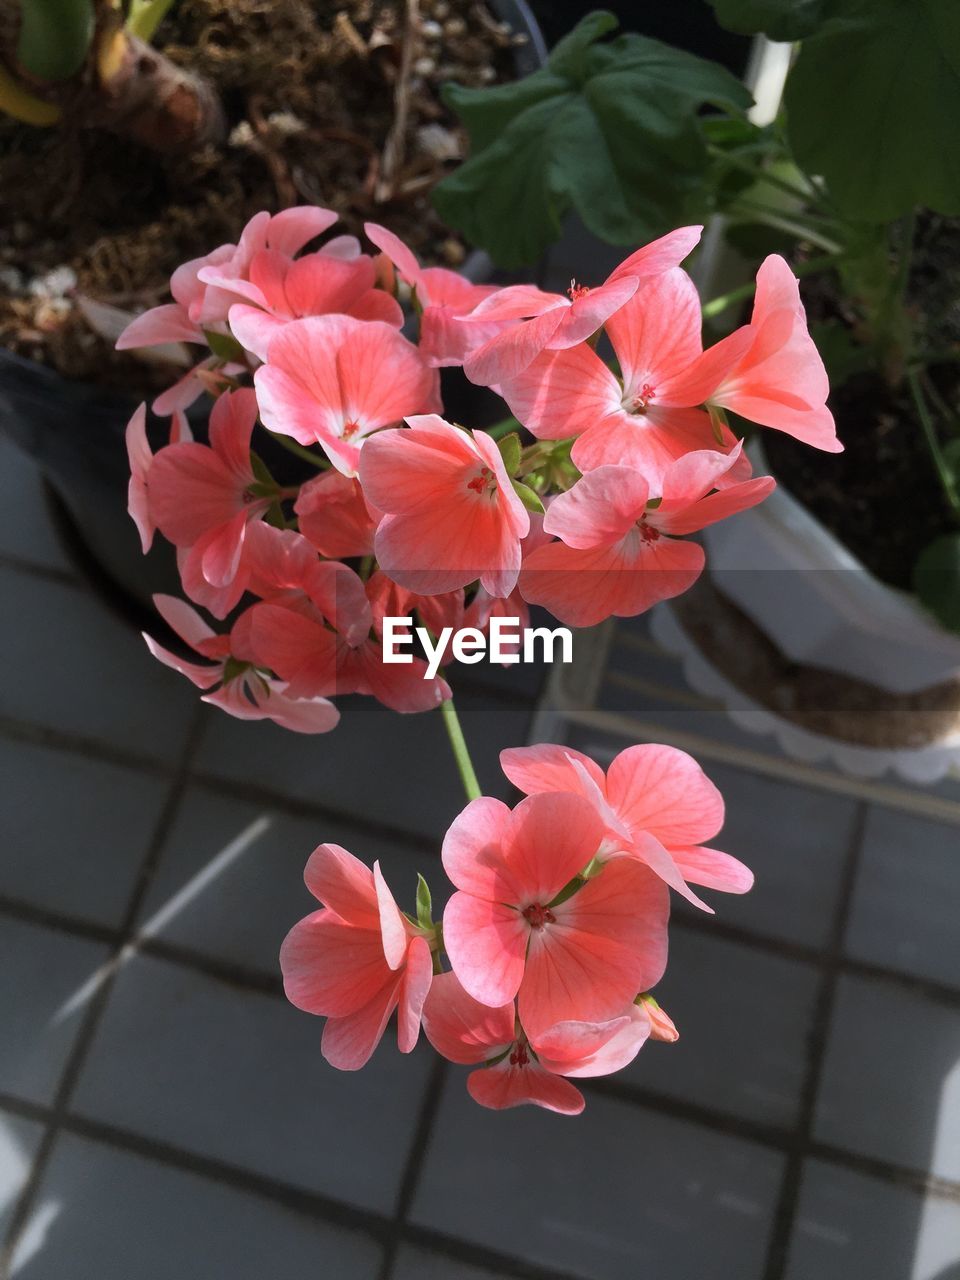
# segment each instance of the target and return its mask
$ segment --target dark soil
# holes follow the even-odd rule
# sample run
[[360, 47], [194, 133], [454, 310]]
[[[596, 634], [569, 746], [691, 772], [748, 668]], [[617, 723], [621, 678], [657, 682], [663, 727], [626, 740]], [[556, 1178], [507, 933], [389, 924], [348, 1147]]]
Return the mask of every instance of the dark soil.
[[[763, 442], [772, 473], [820, 519], [877, 577], [894, 586], [910, 590], [914, 565], [921, 552], [936, 537], [957, 527], [925, 440], [909, 388], [903, 382], [893, 387], [877, 372], [861, 372], [834, 386], [829, 401], [845, 451], [837, 455], [818, 452], [777, 431], [763, 432]], [[960, 219], [924, 218], [917, 235], [909, 295], [918, 329], [917, 345], [920, 349], [952, 354], [953, 359], [931, 364], [927, 372], [945, 406], [960, 416]], [[823, 277], [806, 280], [800, 288], [811, 322], [840, 319], [854, 327], [858, 321], [838, 296], [835, 278]], [[940, 413], [932, 415], [943, 445], [958, 437]]]
[[429, 202], [430, 189], [464, 151], [465, 140], [439, 96], [447, 80], [477, 86], [512, 77], [515, 45], [526, 39], [501, 25], [478, 0], [421, 0], [408, 80], [409, 118], [398, 164], [385, 173], [384, 151], [395, 115], [395, 96], [406, 26], [404, 0], [179, 0], [154, 41], [170, 58], [212, 81], [222, 96], [230, 128], [227, 144], [178, 157], [164, 157], [111, 135], [70, 125], [42, 131], [0, 117], [0, 344], [71, 376], [144, 389], [144, 366], [134, 357], [114, 354], [110, 341], [92, 331], [76, 303], [77, 294], [133, 313], [167, 298], [168, 278], [177, 265], [236, 238], [248, 218], [261, 209], [276, 211], [291, 204], [314, 203], [337, 209], [344, 221], [335, 231], [358, 233], [367, 218], [386, 223], [426, 260], [457, 267], [467, 248], [439, 222]]

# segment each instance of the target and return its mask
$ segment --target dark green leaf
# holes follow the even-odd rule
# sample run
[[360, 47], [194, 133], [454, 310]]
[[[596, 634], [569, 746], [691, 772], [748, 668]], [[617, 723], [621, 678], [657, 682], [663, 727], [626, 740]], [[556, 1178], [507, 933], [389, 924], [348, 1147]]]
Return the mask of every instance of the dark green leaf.
[[94, 8], [92, 0], [25, 0], [20, 6], [20, 28], [16, 52], [17, 60], [24, 69], [42, 81], [53, 83], [68, 79], [79, 71], [85, 62], [94, 32]]
[[815, 36], [805, 42], [788, 79], [785, 99], [789, 138], [798, 162], [809, 172], [821, 173], [842, 210], [853, 219], [885, 223], [923, 204], [946, 216], [960, 213], [960, 156], [956, 147], [960, 129], [960, 5], [954, 0], [834, 0], [832, 18]]
[[520, 464], [521, 452], [520, 438], [517, 432], [512, 432], [498, 441], [498, 447], [508, 475], [513, 478]]
[[543, 514], [545, 510], [544, 506], [540, 498], [534, 490], [522, 482], [515, 480], [512, 483], [514, 490], [527, 510], [537, 514]]
[[421, 928], [428, 929], [432, 928], [432, 896], [428, 885], [423, 876], [418, 873], [418, 882], [416, 894], [416, 901], [417, 921]]
[[601, 44], [595, 42], [614, 25], [609, 13], [590, 14], [555, 50], [547, 67], [520, 81], [488, 90], [447, 89], [446, 99], [464, 121], [471, 135], [471, 157], [435, 189], [434, 198], [439, 214], [506, 267], [530, 264], [559, 236], [563, 216], [574, 207], [591, 231], [612, 244], [634, 244], [683, 221], [705, 204], [704, 179], [709, 161], [699, 108], [710, 104], [731, 113], [743, 113], [752, 101], [740, 83], [722, 67], [634, 34]]
[[761, 33], [776, 41], [793, 41], [807, 37], [817, 31], [830, 5], [824, 0], [710, 0], [720, 25], [733, 32], [750, 35]]
[[951, 533], [937, 538], [922, 552], [915, 566], [913, 578], [914, 588], [921, 602], [949, 630], [960, 632], [960, 533]]

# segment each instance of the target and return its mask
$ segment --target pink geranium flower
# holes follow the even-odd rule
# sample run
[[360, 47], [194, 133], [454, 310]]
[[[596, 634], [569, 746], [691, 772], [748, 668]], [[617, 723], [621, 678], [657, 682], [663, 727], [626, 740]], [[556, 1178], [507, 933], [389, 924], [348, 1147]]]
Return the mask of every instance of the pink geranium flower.
[[737, 894], [748, 892], [754, 881], [749, 869], [732, 856], [704, 845], [724, 825], [723, 797], [692, 757], [674, 747], [648, 744], [627, 748], [616, 756], [606, 774], [591, 758], [569, 747], [545, 744], [501, 751], [501, 765], [510, 782], [527, 795], [575, 792], [589, 802], [606, 826], [598, 859], [622, 856], [639, 859], [678, 892], [705, 910], [713, 911], [688, 888], [690, 883]]
[[473, 998], [493, 1007], [517, 998], [520, 1021], [530, 1038], [561, 1021], [603, 1021], [620, 1015], [637, 994], [658, 982], [666, 962], [667, 891], [663, 882], [637, 860], [615, 859], [566, 898], [561, 894], [593, 860], [604, 839], [605, 823], [593, 805], [577, 794], [547, 794], [528, 797], [513, 812], [500, 801], [485, 796], [471, 802], [453, 823], [444, 840], [442, 855], [446, 872], [458, 890], [448, 902], [443, 919], [444, 946], [459, 980]]
[[348, 476], [356, 474], [363, 444], [371, 433], [434, 406], [437, 394], [437, 374], [425, 362], [416, 348], [392, 326], [380, 321], [362, 321], [345, 315], [326, 315], [286, 323], [271, 341], [267, 363], [256, 371], [255, 384], [262, 419], [268, 429], [287, 435], [304, 445], [320, 444], [336, 468]]
[[[182, 342], [208, 345], [204, 330], [225, 333], [229, 308], [239, 300], [236, 293], [207, 282], [204, 277], [208, 272], [221, 273], [233, 279], [245, 279], [255, 253], [268, 249], [292, 256], [310, 240], [329, 228], [337, 219], [336, 212], [313, 206], [302, 206], [285, 210], [273, 216], [265, 212], [258, 213], [246, 225], [237, 244], [226, 244], [199, 258], [184, 263], [171, 275], [170, 286], [174, 302], [151, 309], [131, 322], [117, 340], [116, 349], [123, 350]], [[206, 389], [203, 374], [216, 364], [216, 360], [203, 360], [154, 401], [154, 411], [161, 415], [189, 407]]]
[[824, 364], [809, 334], [797, 279], [782, 256], [770, 255], [759, 268], [752, 321], [709, 349], [689, 372], [691, 393], [710, 403], [730, 410], [749, 420], [782, 431], [814, 447], [831, 452], [842, 451], [832, 414], [825, 404], [830, 389]]
[[[146, 404], [141, 404], [134, 412], [125, 429], [125, 441], [130, 471], [130, 480], [128, 486], [128, 511], [138, 530], [144, 555], [150, 550], [156, 528], [149, 508], [149, 475], [154, 459], [146, 434]], [[188, 423], [184, 415], [178, 412], [171, 417], [169, 443], [174, 444], [191, 440], [192, 436]]]
[[705, 557], [700, 544], [681, 540], [677, 535], [688, 534], [762, 501], [776, 485], [771, 476], [731, 482], [728, 475], [739, 466], [741, 447], [739, 442], [729, 455], [708, 450], [691, 452], [669, 465], [662, 476], [662, 498], [656, 502], [644, 474], [627, 466], [602, 466], [582, 477], [571, 490], [554, 498], [544, 519], [544, 531], [560, 539], [537, 547], [526, 556], [520, 578], [520, 590], [528, 601], [546, 606], [560, 621], [579, 627], [592, 625], [612, 616], [632, 617], [689, 589], [703, 568]]
[[359, 253], [359, 245], [357, 255], [348, 257], [325, 248], [295, 260], [275, 250], [264, 250], [254, 256], [249, 268], [249, 279], [233, 281], [222, 271], [204, 273], [205, 280], [215, 280], [248, 301], [230, 307], [229, 322], [231, 331], [245, 349], [265, 361], [272, 337], [289, 321], [303, 317], [337, 313], [350, 315], [362, 320], [379, 320], [399, 329], [403, 322], [403, 313], [395, 299], [375, 286], [376, 272], [372, 258]]
[[250, 439], [257, 416], [257, 400], [251, 388], [221, 394], [211, 412], [209, 426], [210, 447], [192, 441], [169, 445], [154, 458], [149, 473], [149, 510], [151, 519], [169, 541], [179, 548], [190, 548], [205, 580], [214, 587], [227, 587], [237, 574], [248, 522], [260, 519], [273, 499], [255, 494], [256, 479], [250, 461]]
[[495, 335], [503, 326], [501, 322], [465, 325], [456, 323], [457, 318], [468, 314], [484, 299], [498, 292], [498, 286], [475, 284], [457, 272], [438, 267], [423, 268], [409, 248], [389, 230], [375, 223], [366, 223], [364, 228], [368, 237], [392, 262], [400, 276], [414, 292], [420, 319], [419, 349], [431, 365], [436, 367], [461, 365], [468, 350]]
[[424, 934], [401, 914], [376, 862], [372, 871], [339, 845], [327, 844], [319, 846], [309, 858], [304, 876], [308, 889], [324, 907], [296, 924], [285, 939], [279, 954], [286, 995], [297, 1008], [328, 1018], [322, 1037], [322, 1054], [331, 1065], [343, 1070], [356, 1070], [365, 1065], [379, 1043], [392, 1012], [398, 1010], [398, 1044], [401, 1052], [410, 1053], [417, 1043], [423, 1006], [432, 981], [432, 956]]
[[302, 485], [294, 506], [300, 530], [321, 555], [338, 558], [373, 555], [374, 535], [382, 515], [366, 501], [359, 481], [332, 468]]
[[[608, 321], [606, 328], [623, 376], [619, 379], [588, 344], [561, 351], [546, 350], [515, 379], [504, 384], [503, 394], [515, 416], [539, 439], [577, 438], [571, 459], [583, 472], [608, 464], [634, 467], [658, 491], [667, 467], [688, 452], [719, 447], [709, 416], [700, 406], [706, 392], [686, 375], [702, 352], [700, 303], [695, 287], [685, 272], [675, 267], [642, 282], [636, 294]], [[724, 448], [733, 447], [736, 437], [725, 431]]]
[[466, 375], [477, 384], [495, 386], [516, 378], [545, 350], [564, 350], [578, 346], [605, 325], [636, 292], [641, 280], [678, 266], [699, 242], [702, 227], [681, 228], [636, 251], [615, 269], [602, 285], [593, 289], [571, 283], [568, 296], [545, 292], [531, 285], [509, 286], [482, 302], [459, 322], [466, 326], [497, 321], [510, 321], [510, 326], [470, 351], [463, 362]]
[[297, 698], [290, 695], [286, 685], [264, 675], [233, 655], [232, 637], [217, 635], [188, 604], [173, 597], [157, 595], [153, 599], [157, 610], [175, 633], [206, 661], [201, 663], [184, 659], [158, 644], [150, 635], [143, 636], [151, 653], [162, 663], [184, 675], [197, 687], [206, 690], [219, 686], [214, 692], [205, 693], [202, 700], [218, 707], [239, 719], [248, 720], [270, 719], [284, 728], [301, 733], [322, 733], [333, 729], [339, 721], [339, 711], [325, 698]]
[[377, 560], [390, 578], [420, 595], [449, 592], [477, 580], [493, 596], [508, 596], [515, 586], [521, 563], [520, 541], [529, 531], [529, 516], [514, 490], [495, 442], [482, 431], [463, 431], [435, 415], [407, 416], [408, 428], [381, 433], [366, 444], [360, 466], [360, 479], [367, 499], [386, 513], [378, 529], [375, 542]]
[[[425, 679], [426, 663], [415, 656], [410, 664], [384, 664], [379, 619], [375, 617], [368, 601], [379, 593], [378, 582], [365, 584], [365, 616], [350, 606], [346, 614], [350, 629], [339, 629], [332, 614], [343, 602], [338, 598], [343, 585], [338, 578], [325, 599], [302, 588], [285, 591], [252, 606], [236, 624], [242, 628], [244, 654], [252, 661], [277, 673], [296, 696], [331, 696], [353, 692], [373, 696], [397, 712], [412, 713], [433, 709], [452, 694], [442, 678]], [[337, 565], [359, 585], [359, 579], [343, 566]], [[362, 632], [356, 622], [362, 615], [365, 620]]]
[[531, 1041], [517, 1025], [514, 1002], [491, 1008], [470, 996], [453, 972], [436, 975], [423, 1008], [423, 1028], [434, 1049], [450, 1061], [464, 1065], [484, 1064], [468, 1076], [467, 1087], [474, 1100], [486, 1107], [499, 1110], [529, 1103], [563, 1114], [579, 1114], [584, 1109], [584, 1097], [565, 1077], [585, 1077], [611, 1074], [631, 1062], [650, 1034], [650, 1022], [645, 1008], [633, 1005], [621, 1016], [601, 1023], [567, 1022], [542, 1031]]

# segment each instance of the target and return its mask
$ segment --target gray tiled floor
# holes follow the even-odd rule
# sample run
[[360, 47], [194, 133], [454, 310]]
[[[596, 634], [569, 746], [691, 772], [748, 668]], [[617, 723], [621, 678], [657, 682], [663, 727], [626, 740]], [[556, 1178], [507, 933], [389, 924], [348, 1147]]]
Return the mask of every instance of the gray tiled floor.
[[862, 959], [956, 986], [960, 980], [960, 931], [958, 927], [957, 868], [960, 861], [960, 831], [873, 806], [869, 813], [865, 830], [863, 862], [854, 900], [848, 940], [850, 953]]
[[841, 977], [819, 1101], [815, 1132], [818, 1138], [875, 1157], [919, 1169], [929, 1169], [938, 1176], [960, 1182], [960, 1003], [951, 1007], [879, 980]]
[[303, 871], [309, 855], [320, 841], [341, 844], [369, 864], [379, 857], [384, 874], [402, 906], [413, 911], [418, 870], [427, 875], [437, 866], [436, 850], [425, 842], [422, 854], [332, 822], [298, 819], [194, 787], [185, 795], [140, 915], [140, 926], [152, 936], [253, 969], [277, 973], [279, 943], [293, 924], [318, 906], [303, 884]]
[[4, 516], [0, 524], [0, 552], [32, 564], [69, 572], [70, 568], [53, 530], [47, 513], [40, 476], [32, 461], [23, 454], [4, 436], [0, 436], [0, 474], [3, 478]]
[[141, 862], [150, 841], [167, 788], [165, 781], [100, 761], [8, 740], [0, 740], [0, 767], [7, 795], [16, 795], [18, 804], [9, 806], [5, 816], [3, 857], [0, 861], [0, 894], [23, 900], [32, 905], [113, 927], [119, 926]]
[[[80, 1114], [102, 1121], [355, 1204], [389, 1213], [396, 1198], [431, 1059], [424, 1049], [406, 1058], [392, 1050], [388, 1039], [362, 1074], [338, 1074], [320, 1056], [321, 1021], [296, 1014], [280, 999], [243, 990], [160, 961], [135, 958], [123, 971], [78, 1087], [75, 1106]], [[352, 1150], [363, 1158], [346, 1158]]]
[[27, 1179], [34, 1154], [42, 1136], [42, 1126], [0, 1110], [0, 1232], [5, 1232], [11, 1220], [13, 1207]]
[[190, 1174], [169, 1169], [143, 1158], [69, 1136], [62, 1139], [41, 1186], [37, 1204], [15, 1259], [13, 1273], [20, 1280], [165, 1280], [300, 1280], [307, 1275], [377, 1280], [381, 1251], [361, 1235], [312, 1221], [281, 1206]]
[[671, 943], [672, 957], [657, 995], [679, 1023], [680, 1040], [673, 1045], [651, 1044], [645, 1048], [623, 1076], [647, 1087], [756, 1122], [791, 1126], [795, 1121], [804, 1074], [806, 1041], [809, 1035], [818, 976], [815, 970], [804, 964], [713, 937], [674, 930]]
[[[611, 1096], [589, 1091], [586, 1115], [573, 1121], [531, 1111], [492, 1116], [466, 1098], [463, 1069], [450, 1068], [440, 1099], [432, 1099], [429, 1051], [401, 1058], [389, 1035], [366, 1071], [336, 1074], [320, 1058], [321, 1022], [288, 1007], [276, 992], [277, 949], [289, 925], [313, 907], [301, 871], [315, 844], [335, 840], [368, 861], [379, 856], [402, 904], [409, 907], [416, 870], [436, 871], [437, 837], [463, 803], [437, 715], [401, 718], [349, 699], [337, 732], [310, 741], [205, 711], [199, 753], [167, 823], [160, 818], [197, 699], [184, 681], [150, 661], [141, 644], [64, 574], [31, 575], [13, 562], [61, 567], [34, 478], [13, 460], [0, 481], [17, 495], [0, 508], [0, 581], [14, 625], [4, 628], [0, 656], [17, 676], [0, 689], [0, 714], [37, 727], [0, 736], [5, 805], [0, 887], [0, 1224], [9, 1220], [108, 948], [100, 939], [124, 918], [144, 867], [150, 872], [137, 923], [146, 936], [124, 955], [29, 1211], [10, 1280], [280, 1280], [309, 1273], [337, 1280], [555, 1280], [558, 1272], [588, 1280], [863, 1280], [960, 1280], [960, 967], [954, 916], [960, 885], [960, 787], [953, 781], [927, 793], [859, 785], [788, 762], [689, 697], [676, 664], [651, 648], [643, 626], [628, 623], [629, 644], [615, 637], [610, 663], [629, 682], [609, 690], [609, 708], [643, 713], [647, 739], [692, 741], [727, 800], [727, 824], [717, 843], [753, 866], [758, 885], [742, 899], [713, 893], [716, 922], [677, 905], [669, 970], [659, 994], [682, 1031], [678, 1045], [649, 1044]], [[486, 790], [502, 789], [497, 750], [525, 740], [530, 704], [511, 691], [526, 686], [487, 672], [481, 683], [500, 694], [457, 697]], [[828, 1040], [794, 1217], [776, 1214], [811, 1062], [823, 1031]], [[817, 991], [836, 960], [840, 975], [829, 1026], [819, 1026]], [[582, 726], [569, 739], [587, 750], [627, 745], [613, 733]], [[864, 814], [863, 850], [847, 913], [844, 881]], [[823, 961], [839, 915], [848, 915], [840, 956]], [[930, 1172], [947, 1181], [924, 1198], [923, 1179]], [[381, 1269], [384, 1242], [397, 1249], [389, 1274]], [[141, 756], [164, 766], [140, 772]]]
[[99, 944], [11, 919], [4, 919], [0, 931], [0, 1009], [0, 1090], [34, 1102], [52, 1102], [63, 1065], [69, 1053], [83, 1009], [80, 997], [107, 957], [107, 949]]
[[807, 1167], [801, 1193], [796, 1233], [788, 1270], [788, 1280], [934, 1280], [956, 1280], [960, 1272], [955, 1244], [960, 1238], [960, 1204], [933, 1195], [925, 1199], [913, 1191], [813, 1160]]
[[16, 672], [16, 679], [5, 679], [0, 687], [0, 714], [94, 739], [136, 754], [172, 762], [183, 746], [196, 701], [185, 680], [171, 682], [170, 674], [151, 658], [140, 638], [124, 629], [86, 591], [0, 567], [0, 584], [6, 616], [17, 621], [0, 629], [0, 664], [6, 672]]
[[466, 1093], [462, 1068], [449, 1076], [413, 1211], [414, 1220], [540, 1264], [597, 1280], [636, 1280], [637, 1274], [691, 1276], [706, 1280], [757, 1275], [764, 1252], [779, 1180], [780, 1158], [772, 1152], [631, 1106], [594, 1097], [579, 1120], [562, 1119], [536, 1109], [490, 1114], [475, 1106]]

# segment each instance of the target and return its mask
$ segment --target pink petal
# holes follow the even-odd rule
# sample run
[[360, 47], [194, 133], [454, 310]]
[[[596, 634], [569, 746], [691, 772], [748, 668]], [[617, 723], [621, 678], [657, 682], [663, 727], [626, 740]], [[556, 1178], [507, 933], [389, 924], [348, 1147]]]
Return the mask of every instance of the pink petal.
[[663, 408], [653, 405], [644, 415], [623, 412], [610, 415], [585, 431], [574, 444], [571, 455], [573, 461], [584, 473], [605, 465], [622, 465], [641, 471], [650, 485], [653, 496], [660, 492], [667, 469], [691, 450], [701, 450], [718, 447], [708, 413], [699, 409]]
[[393, 233], [386, 228], [372, 222], [365, 222], [364, 231], [370, 241], [392, 261], [402, 279], [412, 287], [416, 286], [421, 275], [421, 267], [412, 251]]
[[170, 387], [154, 399], [151, 409], [159, 416], [169, 416], [179, 410], [186, 410], [205, 392], [205, 386], [199, 374], [207, 368], [205, 360], [187, 372]]
[[704, 551], [698, 544], [663, 538], [647, 543], [634, 531], [614, 545], [585, 551], [572, 549], [557, 541], [537, 549], [527, 558], [520, 576], [520, 591], [530, 603], [543, 605], [561, 621], [576, 628], [594, 625], [612, 616], [634, 617], [662, 601], [688, 590], [704, 568]]
[[585, 295], [577, 299], [564, 314], [561, 324], [548, 342], [549, 349], [565, 349], [573, 347], [591, 337], [632, 298], [638, 287], [638, 280], [632, 276], [623, 275], [608, 280], [605, 284], [589, 290]]
[[547, 904], [590, 862], [600, 847], [604, 833], [604, 823], [593, 806], [581, 795], [557, 792], [530, 795], [516, 806], [510, 820], [506, 851], [509, 873], [520, 893], [510, 901], [526, 906], [532, 903]]
[[484, 796], [471, 801], [454, 820], [443, 839], [442, 860], [445, 872], [454, 885], [465, 892], [494, 901], [519, 901], [522, 890], [516, 881], [507, 862], [504, 847], [512, 831], [511, 811], [502, 801]]
[[721, 794], [692, 757], [677, 748], [655, 744], [644, 744], [624, 749], [612, 762], [607, 774], [607, 796], [617, 813], [632, 829], [647, 831], [668, 847], [698, 844], [713, 837], [723, 824], [724, 804]]
[[208, 689], [221, 680], [223, 673], [222, 664], [210, 665], [190, 662], [179, 657], [158, 644], [149, 634], [143, 632], [143, 638], [152, 656], [165, 665], [183, 675], [199, 688]]
[[667, 887], [647, 868], [630, 859], [616, 859], [606, 864], [600, 875], [587, 881], [571, 898], [552, 909], [557, 921], [532, 932], [518, 1003], [521, 1022], [531, 1037], [561, 1021], [602, 1021], [619, 1015], [638, 993], [656, 984], [666, 964], [669, 903]]
[[334, 225], [339, 215], [332, 210], [316, 206], [296, 206], [281, 211], [270, 218], [266, 234], [266, 242], [270, 248], [292, 256], [300, 251], [308, 242]]
[[577, 792], [581, 790], [580, 776], [572, 765], [575, 760], [602, 791], [605, 786], [605, 776], [600, 766], [584, 754], [569, 747], [550, 744], [540, 744], [528, 747], [503, 749], [500, 754], [501, 769], [512, 784], [527, 795], [554, 791]]
[[622, 538], [644, 514], [650, 494], [649, 486], [641, 473], [626, 467], [606, 466], [586, 474], [568, 491], [557, 496], [550, 505], [543, 523], [544, 531], [561, 539], [567, 546], [584, 549], [608, 545]]
[[743, 894], [753, 888], [754, 878], [752, 871], [741, 862], [730, 855], [708, 847], [675, 847], [671, 850], [674, 860], [687, 880], [693, 883], [724, 892]]
[[417, 1044], [424, 1006], [433, 980], [433, 961], [429, 946], [423, 937], [413, 937], [410, 942], [399, 993], [398, 1016], [398, 1047], [402, 1053], [410, 1053]]
[[[561, 304], [530, 320], [523, 322], [493, 337], [469, 352], [464, 361], [464, 371], [469, 380], [479, 385], [494, 386], [510, 381], [522, 373], [545, 348], [560, 326], [569, 309]], [[478, 316], [479, 307], [471, 315]]]
[[444, 945], [455, 973], [466, 991], [480, 1002], [495, 1007], [511, 1001], [519, 989], [523, 974], [529, 927], [518, 911], [499, 903], [489, 902], [458, 890], [449, 900], [443, 915]]
[[678, 266], [690, 254], [700, 241], [703, 226], [693, 225], [675, 230], [638, 249], [620, 264], [608, 277], [608, 281], [627, 275], [641, 277], [654, 275]]
[[244, 304], [235, 304], [229, 310], [229, 321], [231, 332], [244, 349], [262, 360], [267, 360], [270, 343], [286, 322], [261, 308]]
[[565, 439], [579, 434], [600, 422], [610, 414], [620, 412], [622, 391], [612, 372], [590, 347], [585, 344], [563, 351], [544, 351], [517, 377], [504, 383], [502, 389], [504, 398], [517, 419], [539, 439]]
[[324, 1016], [340, 1017], [358, 1011], [398, 981], [384, 960], [379, 932], [350, 925], [329, 910], [320, 910], [301, 920], [288, 933], [281, 946], [280, 959], [286, 996], [294, 1005], [308, 1012]]
[[195, 548], [200, 555], [203, 576], [214, 588], [225, 588], [235, 580], [240, 564], [249, 511], [241, 510], [228, 522], [211, 531], [197, 540]]
[[[534, 1046], [544, 1067], [566, 1077], [585, 1078], [613, 1074], [629, 1064], [633, 1060], [650, 1035], [651, 1022], [646, 1010], [631, 1003], [627, 1015], [600, 1026], [615, 1029], [593, 1048], [574, 1061], [564, 1058], [554, 1061], [550, 1053], [556, 1049], [556, 1033], [564, 1034], [567, 1028], [597, 1026], [598, 1024], [565, 1023], [545, 1034], [552, 1039], [547, 1040], [541, 1035]], [[583, 1036], [584, 1047], [589, 1047], [589, 1033]]]
[[326, 907], [349, 924], [374, 932], [381, 930], [379, 904], [374, 875], [370, 868], [339, 845], [329, 843], [321, 845], [310, 855], [304, 871], [304, 881], [311, 894]]
[[564, 1115], [578, 1115], [583, 1111], [585, 1104], [582, 1094], [566, 1080], [545, 1070], [532, 1060], [523, 1066], [512, 1066], [508, 1058], [495, 1066], [476, 1070], [469, 1075], [467, 1082], [468, 1091], [475, 1101], [488, 1109], [502, 1110], [530, 1103]]
[[482, 320], [486, 322], [493, 321], [519, 320], [539, 316], [556, 309], [569, 309], [570, 303], [562, 295], [546, 292], [533, 285], [521, 285], [503, 287], [480, 301], [467, 318], [469, 324]]
[[151, 547], [155, 530], [149, 512], [147, 480], [153, 457], [146, 434], [146, 406], [142, 403], [134, 412], [125, 429], [125, 441], [131, 474], [128, 489], [128, 511], [136, 526], [140, 536], [142, 549], [145, 555]]
[[680, 268], [673, 268], [643, 281], [638, 291], [608, 322], [607, 331], [621, 367], [625, 387], [638, 394], [645, 383], [654, 388], [659, 402], [661, 385], [674, 374], [685, 369], [701, 355], [701, 313], [699, 296], [689, 276]]
[[269, 719], [289, 731], [307, 734], [328, 733], [339, 724], [340, 714], [333, 704], [324, 698], [314, 698], [296, 699], [285, 696], [283, 686], [269, 680], [270, 696], [261, 703], [261, 708]]
[[217, 635], [196, 611], [184, 601], [178, 598], [156, 593], [153, 597], [153, 604], [162, 617], [181, 639], [193, 648], [203, 652], [201, 646]]
[[115, 343], [117, 351], [181, 342], [205, 344], [206, 340], [199, 326], [190, 320], [184, 307], [177, 303], [155, 307], [131, 321]]
[[183, 443], [168, 446], [157, 453], [150, 471], [150, 511], [156, 524], [170, 541], [179, 546], [192, 546], [206, 533], [232, 521], [236, 515], [247, 513], [243, 498], [243, 487], [232, 470], [210, 447], [196, 443]]
[[512, 1001], [497, 1007], [491, 1007], [481, 1003], [468, 994], [454, 973], [446, 972], [435, 976], [423, 1009], [423, 1026], [428, 1039], [435, 1050], [450, 1061], [462, 1064], [472, 1064], [484, 1061], [504, 1051], [514, 1040], [515, 1007]]
[[373, 875], [379, 912], [379, 921], [385, 957], [390, 968], [396, 970], [402, 966], [406, 957], [410, 939], [404, 919], [388, 886], [381, 872], [379, 861], [374, 863]]
[[398, 1004], [402, 978], [392, 974], [389, 979], [375, 996], [362, 1008], [348, 1016], [329, 1018], [325, 1026], [321, 1042], [321, 1051], [329, 1064], [340, 1070], [357, 1070], [366, 1065], [381, 1040], [391, 1015]]

